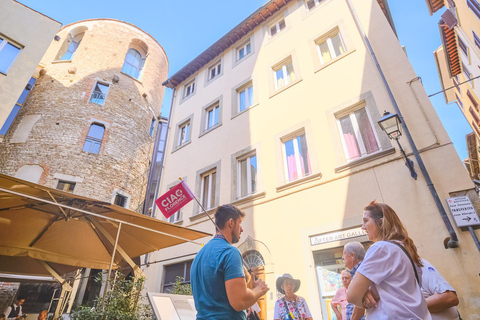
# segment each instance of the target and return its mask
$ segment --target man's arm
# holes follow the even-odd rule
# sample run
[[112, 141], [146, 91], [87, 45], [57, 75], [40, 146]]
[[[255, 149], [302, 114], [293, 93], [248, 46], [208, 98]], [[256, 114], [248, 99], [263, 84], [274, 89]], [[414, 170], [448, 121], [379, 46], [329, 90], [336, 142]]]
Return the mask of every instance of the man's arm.
[[255, 281], [252, 289], [248, 289], [244, 277], [240, 278], [236, 278], [225, 281], [225, 285], [228, 298], [230, 305], [237, 311], [245, 310], [255, 304], [259, 298], [265, 294], [269, 289], [263, 280], [259, 279]]
[[354, 306], [354, 309], [351, 318], [351, 320], [360, 320], [365, 314], [365, 310], [364, 308], [360, 308], [356, 306]]
[[5, 318], [9, 318], [8, 317], [10, 313], [12, 308], [10, 307], [12, 306], [10, 306], [6, 308], [4, 312]]
[[428, 309], [432, 313], [438, 313], [450, 308], [459, 304], [459, 300], [455, 292], [451, 291], [446, 291], [442, 293], [433, 294], [432, 296], [426, 298]]
[[334, 312], [338, 320], [346, 320], [342, 318], [342, 315], [338, 309], [338, 307], [331, 302], [331, 305], [332, 309]]

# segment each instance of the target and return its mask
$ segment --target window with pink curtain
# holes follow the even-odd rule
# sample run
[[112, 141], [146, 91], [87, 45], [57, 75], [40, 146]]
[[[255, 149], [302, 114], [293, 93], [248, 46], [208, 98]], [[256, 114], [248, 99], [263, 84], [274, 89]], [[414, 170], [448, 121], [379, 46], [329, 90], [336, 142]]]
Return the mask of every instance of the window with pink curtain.
[[377, 141], [372, 127], [370, 122], [365, 108], [355, 111], [355, 115], [360, 131], [361, 137], [365, 146], [366, 152], [368, 154], [375, 152], [379, 150], [379, 146]]
[[346, 158], [350, 161], [375, 152], [379, 151], [380, 147], [373, 128], [368, 116], [366, 109], [362, 108], [346, 116], [339, 119], [339, 122], [343, 141], [346, 153]]
[[286, 158], [286, 164], [287, 168], [286, 173], [288, 175], [286, 178], [287, 181], [293, 181], [306, 176], [311, 173], [311, 165], [309, 157], [307, 144], [305, 134], [303, 134], [293, 139], [289, 140], [284, 143]]

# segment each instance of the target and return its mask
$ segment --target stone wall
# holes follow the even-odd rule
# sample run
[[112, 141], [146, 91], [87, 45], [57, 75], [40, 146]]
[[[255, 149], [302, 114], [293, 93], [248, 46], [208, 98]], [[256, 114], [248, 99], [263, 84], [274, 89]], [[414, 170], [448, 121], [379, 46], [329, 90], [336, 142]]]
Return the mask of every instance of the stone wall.
[[[132, 25], [117, 20], [87, 20], [65, 26], [59, 33], [60, 41], [53, 41], [42, 60], [46, 71], [42, 73], [0, 146], [0, 172], [14, 177], [20, 168], [26, 165], [40, 166], [43, 171], [38, 183], [55, 188], [59, 179], [75, 182], [75, 194], [111, 202], [117, 190], [131, 196], [129, 209], [140, 211], [143, 201], [154, 142], [154, 138], [149, 133], [152, 117], [159, 115], [165, 87], [160, 84], [167, 78], [168, 60], [161, 46], [149, 35]], [[149, 52], [139, 81], [121, 72], [128, 49], [139, 44]], [[99, 154], [82, 151], [86, 137], [92, 123], [100, 124], [106, 127]], [[86, 31], [77, 50], [71, 61], [54, 61], [70, 35], [80, 29]], [[97, 81], [110, 85], [103, 105], [88, 102]]]

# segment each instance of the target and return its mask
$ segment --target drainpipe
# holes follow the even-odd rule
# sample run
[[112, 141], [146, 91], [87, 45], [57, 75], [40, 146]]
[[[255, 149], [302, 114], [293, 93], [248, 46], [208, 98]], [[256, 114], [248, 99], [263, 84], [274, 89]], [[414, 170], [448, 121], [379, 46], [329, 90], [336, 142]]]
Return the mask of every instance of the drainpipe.
[[381, 77], [384, 85], [389, 95], [391, 101], [396, 112], [401, 120], [402, 127], [421, 171], [425, 179], [430, 192], [434, 200], [441, 217], [451, 237], [445, 239], [444, 244], [445, 248], [454, 248], [458, 247], [458, 238], [454, 229], [448, 217], [425, 166], [404, 119], [382, 70], [373, 50], [366, 34], [362, 26], [352, 3], [351, 0], [346, 0], [347, 5], [349, 8], [359, 31], [367, 47]]

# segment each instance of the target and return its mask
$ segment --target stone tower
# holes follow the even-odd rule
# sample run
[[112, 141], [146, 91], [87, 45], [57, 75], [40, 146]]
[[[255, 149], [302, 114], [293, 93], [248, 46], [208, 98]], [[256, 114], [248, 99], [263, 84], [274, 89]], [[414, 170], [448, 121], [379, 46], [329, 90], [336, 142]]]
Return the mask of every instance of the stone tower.
[[30, 92], [0, 145], [0, 172], [54, 188], [103, 201], [117, 204], [132, 210], [141, 211], [148, 174], [149, 165], [153, 149], [156, 126], [160, 113], [164, 90], [162, 83], [167, 77], [168, 61], [164, 50], [154, 38], [134, 25], [121, 21], [109, 19], [93, 19], [73, 23], [62, 28], [42, 59], [43, 69], [30, 80]]

